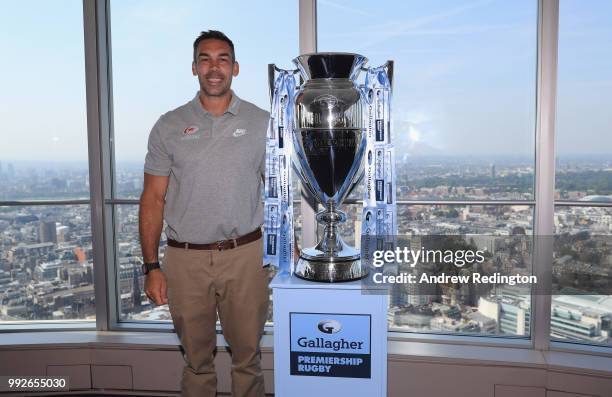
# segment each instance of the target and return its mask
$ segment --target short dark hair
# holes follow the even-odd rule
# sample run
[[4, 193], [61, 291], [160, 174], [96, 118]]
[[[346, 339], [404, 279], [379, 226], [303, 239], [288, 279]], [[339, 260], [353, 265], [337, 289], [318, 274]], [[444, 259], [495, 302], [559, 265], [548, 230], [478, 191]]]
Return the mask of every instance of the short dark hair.
[[193, 52], [194, 62], [196, 61], [197, 53], [197, 49], [200, 42], [204, 40], [211, 39], [215, 39], [220, 40], [226, 42], [229, 46], [231, 50], [232, 62], [235, 62], [235, 52], [233, 43], [223, 32], [215, 30], [211, 30], [207, 31], [202, 31], [198, 37], [195, 40], [193, 44]]

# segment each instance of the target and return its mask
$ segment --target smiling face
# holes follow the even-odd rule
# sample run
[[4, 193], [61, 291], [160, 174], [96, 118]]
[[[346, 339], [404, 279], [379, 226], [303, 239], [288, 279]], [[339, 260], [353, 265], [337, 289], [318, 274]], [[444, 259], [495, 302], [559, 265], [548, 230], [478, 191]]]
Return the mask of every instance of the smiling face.
[[207, 96], [224, 96], [230, 89], [233, 77], [237, 76], [239, 72], [239, 67], [238, 63], [234, 61], [232, 51], [228, 43], [222, 40], [214, 39], [204, 39], [198, 45], [192, 67], [193, 75], [198, 77], [201, 91]]

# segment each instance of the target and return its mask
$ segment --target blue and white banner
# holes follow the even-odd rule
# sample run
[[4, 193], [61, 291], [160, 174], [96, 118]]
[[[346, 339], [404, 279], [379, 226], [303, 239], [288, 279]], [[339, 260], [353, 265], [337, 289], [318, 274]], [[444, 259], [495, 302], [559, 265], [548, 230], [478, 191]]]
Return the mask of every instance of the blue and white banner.
[[395, 152], [391, 137], [391, 85], [387, 72], [387, 64], [379, 67], [366, 69], [365, 83], [361, 88], [365, 111], [364, 116], [364, 124], [366, 128], [366, 158], [364, 166], [364, 194], [362, 216], [362, 261], [369, 267], [372, 263], [372, 251], [377, 250], [394, 250], [396, 244], [397, 226], [395, 171]]

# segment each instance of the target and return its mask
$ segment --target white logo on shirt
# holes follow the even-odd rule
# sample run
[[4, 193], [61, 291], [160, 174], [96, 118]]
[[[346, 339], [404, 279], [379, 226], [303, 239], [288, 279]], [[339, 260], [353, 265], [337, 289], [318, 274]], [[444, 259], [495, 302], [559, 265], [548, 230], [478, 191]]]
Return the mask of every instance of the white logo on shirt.
[[245, 135], [247, 131], [246, 129], [239, 129], [241, 128], [237, 129], [233, 132], [233, 136], [235, 137], [239, 137]]

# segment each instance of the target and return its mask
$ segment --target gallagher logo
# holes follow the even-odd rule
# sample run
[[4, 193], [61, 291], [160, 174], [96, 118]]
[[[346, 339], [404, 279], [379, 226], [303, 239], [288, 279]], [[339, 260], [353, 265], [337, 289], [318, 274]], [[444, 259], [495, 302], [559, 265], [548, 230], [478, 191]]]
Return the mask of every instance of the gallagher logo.
[[184, 135], [192, 135], [198, 131], [200, 129], [196, 126], [190, 126], [186, 128], [185, 128], [183, 132]]
[[327, 319], [329, 320], [323, 320], [318, 323], [317, 327], [320, 332], [327, 334], [332, 334], [337, 333], [342, 329], [342, 325], [339, 321], [335, 320]]

